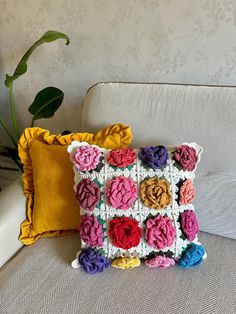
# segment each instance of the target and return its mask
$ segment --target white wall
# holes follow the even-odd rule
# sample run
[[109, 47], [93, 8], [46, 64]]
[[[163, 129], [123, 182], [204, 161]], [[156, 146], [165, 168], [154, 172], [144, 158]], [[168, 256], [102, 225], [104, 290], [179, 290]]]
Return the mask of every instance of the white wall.
[[65, 93], [64, 104], [53, 119], [47, 121], [39, 120], [38, 125], [49, 128], [53, 132], [69, 129], [75, 131], [80, 129], [80, 109], [82, 100], [88, 87], [98, 81], [126, 81], [167, 82], [235, 85], [236, 79], [236, 0], [230, 0], [49, 0], [0, 0], [0, 72], [1, 76], [0, 111], [6, 116], [8, 99], [3, 82], [6, 73], [12, 74], [20, 58], [29, 46], [48, 29], [64, 32], [70, 36], [71, 44], [67, 47], [62, 40], [42, 46], [35, 52], [30, 60], [28, 73], [15, 83], [15, 97], [17, 104], [17, 112], [21, 128], [26, 127], [30, 120], [27, 110], [37, 92], [44, 87], [51, 85], [61, 88]]

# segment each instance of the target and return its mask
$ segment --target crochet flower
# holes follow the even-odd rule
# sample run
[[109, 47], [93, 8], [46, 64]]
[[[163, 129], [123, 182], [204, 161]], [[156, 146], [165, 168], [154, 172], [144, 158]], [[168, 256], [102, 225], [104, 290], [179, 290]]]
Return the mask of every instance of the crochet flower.
[[179, 201], [180, 205], [186, 205], [190, 203], [194, 200], [195, 196], [195, 189], [193, 185], [193, 181], [190, 179], [189, 179], [185, 181], [184, 182], [180, 189], [179, 197]]
[[197, 234], [199, 230], [199, 226], [197, 218], [193, 210], [186, 210], [180, 214], [180, 220], [181, 228], [183, 232], [190, 241], [193, 241]]
[[100, 273], [104, 271], [109, 266], [109, 262], [108, 259], [93, 250], [94, 249], [88, 248], [90, 249], [83, 249], [80, 254], [78, 260], [79, 258], [79, 262], [83, 270], [90, 274], [94, 274], [100, 272]]
[[130, 148], [123, 148], [119, 149], [114, 149], [110, 151], [107, 157], [107, 160], [109, 164], [120, 168], [129, 166], [130, 165], [134, 163], [136, 159], [136, 155], [134, 151]]
[[123, 249], [127, 250], [138, 245], [140, 242], [140, 238], [141, 240], [142, 233], [137, 221], [131, 218], [127, 217], [120, 217], [116, 218], [113, 218], [110, 222], [109, 236], [110, 236], [113, 245], [119, 248], [123, 248]]
[[107, 199], [109, 205], [113, 207], [113, 208], [126, 210], [131, 207], [132, 204], [137, 197], [137, 188], [135, 182], [130, 178], [129, 178], [122, 176], [118, 176], [110, 181], [110, 183], [106, 191], [106, 195]]
[[170, 186], [168, 181], [164, 179], [159, 179], [158, 177], [154, 177], [145, 180], [141, 182], [140, 189], [140, 196], [145, 206], [149, 208], [158, 209], [162, 209], [166, 207], [171, 204], [172, 199], [170, 190]]
[[140, 148], [139, 153], [139, 158], [142, 160], [143, 164], [144, 164], [153, 169], [162, 168], [165, 166], [166, 166], [168, 158], [168, 150], [163, 146], [155, 146], [157, 147], [150, 146], [146, 146], [148, 147]]
[[80, 206], [85, 209], [90, 211], [93, 210], [98, 203], [100, 199], [100, 192], [99, 188], [91, 179], [87, 178], [88, 179], [84, 179], [77, 185], [76, 198]]
[[167, 268], [171, 266], [171, 265], [175, 265], [175, 260], [173, 258], [169, 258], [165, 256], [157, 255], [156, 257], [149, 259], [145, 261], [145, 265], [152, 268], [154, 267], [163, 268]]
[[174, 158], [180, 165], [183, 169], [184, 170], [193, 171], [195, 168], [197, 161], [198, 160], [196, 151], [194, 148], [187, 145], [182, 145], [178, 147], [177, 147], [174, 153]]
[[180, 260], [179, 263], [179, 265], [186, 269], [190, 268], [191, 266], [195, 266], [200, 264], [203, 260], [203, 256], [205, 255], [205, 250], [203, 246], [202, 245], [198, 245], [194, 243], [191, 243], [187, 248]]
[[102, 225], [99, 224], [97, 218], [86, 214], [81, 217], [80, 228], [80, 235], [81, 239], [89, 245], [93, 247], [101, 247], [103, 244], [103, 236]]
[[159, 250], [172, 245], [175, 239], [176, 233], [172, 220], [170, 218], [162, 216], [163, 215], [159, 215], [154, 218], [149, 219], [146, 223], [145, 236], [146, 239], [149, 245]]
[[126, 269], [132, 269], [132, 268], [140, 266], [140, 260], [139, 258], [125, 257], [121, 257], [123, 258], [118, 258], [113, 260], [112, 262], [112, 266], [115, 268]]
[[73, 156], [74, 163], [76, 168], [81, 171], [89, 171], [95, 169], [99, 163], [101, 155], [101, 151], [96, 147], [89, 145], [84, 145], [86, 146], [82, 146], [78, 147], [76, 151]]

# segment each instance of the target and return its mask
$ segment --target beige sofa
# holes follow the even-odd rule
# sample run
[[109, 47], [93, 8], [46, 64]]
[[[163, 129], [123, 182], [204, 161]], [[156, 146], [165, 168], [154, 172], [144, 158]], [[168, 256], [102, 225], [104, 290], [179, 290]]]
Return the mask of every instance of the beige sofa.
[[152, 144], [178, 145], [185, 141], [195, 141], [205, 149], [196, 177], [197, 198], [195, 206], [202, 230], [199, 237], [209, 255], [203, 265], [187, 270], [182, 270], [177, 266], [167, 270], [149, 269], [143, 266], [136, 269], [123, 271], [110, 268], [104, 273], [92, 276], [70, 267], [70, 263], [74, 258], [79, 246], [79, 235], [56, 238], [41, 239], [34, 245], [22, 248], [17, 238], [20, 223], [25, 217], [25, 201], [19, 179], [0, 194], [0, 262], [3, 266], [0, 271], [0, 313], [164, 313], [236, 313], [236, 152], [236, 87], [219, 87], [158, 84], [99, 83], [88, 90], [83, 107], [83, 130], [94, 131], [104, 126], [118, 121], [132, 126], [133, 136], [133, 146]]

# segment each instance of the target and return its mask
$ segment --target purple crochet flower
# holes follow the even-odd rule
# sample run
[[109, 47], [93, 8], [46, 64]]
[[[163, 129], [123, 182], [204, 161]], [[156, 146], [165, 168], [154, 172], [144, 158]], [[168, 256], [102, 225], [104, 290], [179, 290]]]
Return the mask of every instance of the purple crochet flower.
[[83, 249], [80, 254], [79, 257], [79, 262], [81, 266], [84, 271], [90, 274], [94, 274], [98, 272], [103, 272], [109, 266], [109, 262], [107, 258], [101, 255], [90, 248], [88, 249]]
[[154, 146], [156, 147], [151, 146], [147, 146], [143, 148], [140, 148], [139, 153], [139, 157], [145, 165], [146, 165], [152, 168], [152, 169], [163, 168], [167, 163], [168, 157], [168, 153], [167, 149], [163, 146]]

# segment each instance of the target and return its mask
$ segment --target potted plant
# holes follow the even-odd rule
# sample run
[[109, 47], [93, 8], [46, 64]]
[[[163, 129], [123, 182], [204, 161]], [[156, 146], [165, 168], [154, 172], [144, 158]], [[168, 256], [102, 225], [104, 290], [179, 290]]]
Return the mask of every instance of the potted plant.
[[[4, 156], [13, 160], [17, 167], [15, 168], [8, 167], [4, 167], [0, 165], [0, 170], [22, 170], [23, 169], [19, 159], [17, 146], [20, 135], [20, 131], [18, 127], [16, 114], [15, 113], [15, 106], [13, 92], [14, 81], [20, 77], [27, 72], [27, 62], [30, 56], [37, 47], [45, 43], [49, 43], [54, 41], [58, 39], [66, 39], [66, 45], [69, 45], [70, 39], [67, 35], [56, 31], [49, 30], [38, 39], [27, 51], [23, 56], [17, 66], [13, 74], [14, 75], [6, 75], [5, 84], [9, 91], [10, 108], [10, 112], [11, 122], [13, 127], [13, 131], [10, 131], [9, 127], [9, 123], [5, 122], [0, 113], [0, 127], [2, 127], [5, 132], [10, 140], [12, 145], [5, 145], [0, 141], [0, 156]], [[62, 103], [64, 97], [64, 93], [59, 89], [53, 86], [49, 86], [38, 92], [33, 102], [28, 109], [32, 117], [31, 127], [33, 127], [35, 120], [43, 118], [51, 118]]]

